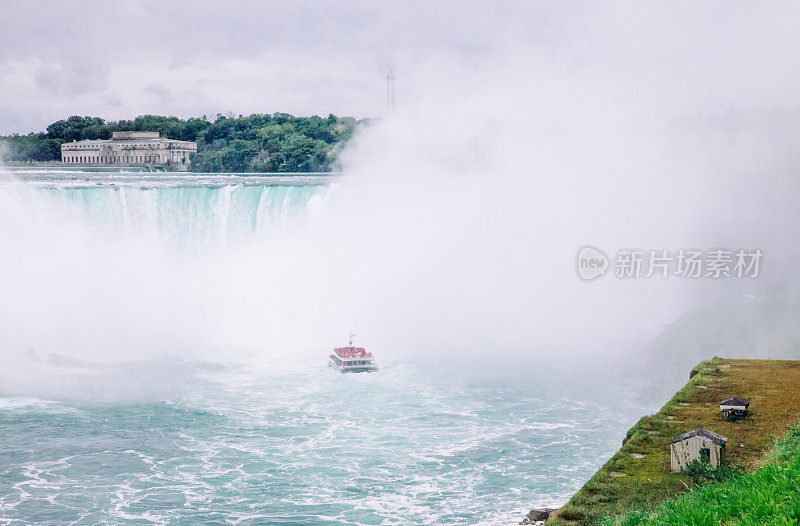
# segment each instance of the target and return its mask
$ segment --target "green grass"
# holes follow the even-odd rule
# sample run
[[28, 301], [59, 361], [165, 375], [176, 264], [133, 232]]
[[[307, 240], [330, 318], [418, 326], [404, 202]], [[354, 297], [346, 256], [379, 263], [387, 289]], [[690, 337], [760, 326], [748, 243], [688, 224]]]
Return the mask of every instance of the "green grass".
[[638, 511], [629, 513], [622, 518], [609, 518], [604, 522], [609, 526], [627, 526], [640, 525], [653, 526], [684, 525], [709, 526], [721, 524], [735, 525], [795, 525], [800, 523], [800, 438], [800, 426], [794, 424], [787, 435], [778, 441], [764, 466], [751, 473], [736, 475], [723, 482], [706, 485], [680, 497], [661, 504], [649, 511]]
[[[673, 473], [669, 470], [669, 444], [676, 435], [702, 426], [729, 438], [726, 450], [726, 462], [748, 471], [758, 468], [777, 437], [785, 433], [787, 424], [795, 420], [800, 411], [800, 361], [770, 360], [731, 360], [715, 358], [697, 365], [698, 373], [656, 414], [642, 418], [629, 431], [621, 448], [547, 523], [559, 525], [585, 525], [600, 524], [608, 517], [623, 516], [633, 510], [651, 510], [660, 503], [691, 491], [695, 485], [686, 475]], [[751, 399], [750, 416], [740, 421], [725, 421], [719, 410], [720, 400], [731, 396], [743, 396]]]

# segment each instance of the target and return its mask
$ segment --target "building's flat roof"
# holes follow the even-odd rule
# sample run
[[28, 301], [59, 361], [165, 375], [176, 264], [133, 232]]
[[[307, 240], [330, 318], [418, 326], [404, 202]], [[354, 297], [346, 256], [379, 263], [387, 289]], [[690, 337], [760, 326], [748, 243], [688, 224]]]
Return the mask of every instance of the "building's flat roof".
[[146, 131], [115, 131], [111, 134], [113, 139], [128, 140], [132, 139], [149, 138], [160, 138], [160, 132]]
[[196, 143], [192, 141], [186, 141], [159, 137], [161, 138], [148, 138], [119, 140], [115, 139], [102, 139], [74, 141], [62, 144], [62, 146], [83, 144], [88, 145], [117, 144], [148, 143], [162, 143], [166, 142], [196, 145]]
[[88, 140], [74, 141], [73, 141], [69, 143], [64, 143], [64, 145], [75, 144], [98, 144], [102, 143], [111, 142], [111, 140], [110, 139], [106, 140], [99, 139], [95, 140], [90, 140], [86, 139]]

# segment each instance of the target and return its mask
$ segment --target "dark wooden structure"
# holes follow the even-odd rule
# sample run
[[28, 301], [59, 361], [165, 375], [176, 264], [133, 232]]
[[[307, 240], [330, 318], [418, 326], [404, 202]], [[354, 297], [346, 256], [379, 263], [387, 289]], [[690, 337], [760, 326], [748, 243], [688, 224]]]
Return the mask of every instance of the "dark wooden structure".
[[734, 420], [746, 417], [748, 414], [750, 401], [747, 399], [739, 397], [731, 397], [733, 398], [728, 398], [722, 401], [720, 405], [720, 409], [727, 420]]

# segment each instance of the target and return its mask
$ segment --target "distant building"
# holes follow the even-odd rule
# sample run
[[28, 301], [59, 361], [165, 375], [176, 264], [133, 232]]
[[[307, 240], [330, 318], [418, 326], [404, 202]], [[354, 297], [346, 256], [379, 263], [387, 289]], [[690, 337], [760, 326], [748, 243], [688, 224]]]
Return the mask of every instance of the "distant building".
[[722, 401], [720, 405], [720, 409], [726, 419], [732, 420], [747, 417], [750, 401], [751, 400], [739, 397], [732, 397]]
[[151, 164], [164, 165], [170, 168], [178, 170], [188, 169], [189, 155], [198, 151], [196, 142], [174, 140], [160, 137], [159, 132], [122, 131], [113, 133], [112, 139], [106, 140], [88, 140], [76, 141], [62, 144], [61, 148], [62, 164], [81, 165], [134, 165]]
[[698, 428], [673, 438], [670, 446], [671, 460], [671, 471], [680, 472], [690, 463], [695, 460], [708, 463], [713, 467], [718, 467], [723, 463], [725, 447], [728, 438], [703, 428]]

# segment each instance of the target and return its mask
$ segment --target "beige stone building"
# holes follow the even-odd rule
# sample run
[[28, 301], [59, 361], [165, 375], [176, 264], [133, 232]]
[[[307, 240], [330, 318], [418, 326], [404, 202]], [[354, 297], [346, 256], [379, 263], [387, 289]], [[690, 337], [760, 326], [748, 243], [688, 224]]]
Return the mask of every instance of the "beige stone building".
[[188, 170], [189, 156], [198, 151], [196, 142], [174, 140], [160, 137], [158, 132], [123, 131], [113, 133], [112, 139], [106, 140], [86, 140], [64, 143], [61, 148], [62, 163], [70, 165], [161, 165], [174, 170]]

